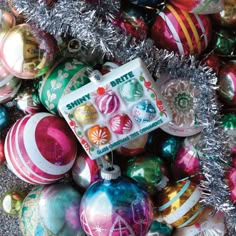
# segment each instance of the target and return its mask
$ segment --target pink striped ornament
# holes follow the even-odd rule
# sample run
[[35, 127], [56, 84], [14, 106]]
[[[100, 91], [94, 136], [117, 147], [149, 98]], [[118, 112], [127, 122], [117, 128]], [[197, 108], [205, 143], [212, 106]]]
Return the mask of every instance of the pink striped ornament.
[[109, 124], [111, 128], [112, 132], [116, 133], [117, 134], [125, 134], [130, 132], [133, 126], [133, 123], [129, 116], [126, 114], [121, 115], [117, 114], [110, 119]]
[[49, 113], [40, 112], [42, 113], [31, 114], [19, 119], [11, 128], [8, 133], [5, 141], [4, 150], [8, 167], [15, 175], [24, 181], [33, 184], [47, 184], [52, 183], [63, 177], [72, 167], [77, 154], [77, 142], [73, 134], [64, 120]]

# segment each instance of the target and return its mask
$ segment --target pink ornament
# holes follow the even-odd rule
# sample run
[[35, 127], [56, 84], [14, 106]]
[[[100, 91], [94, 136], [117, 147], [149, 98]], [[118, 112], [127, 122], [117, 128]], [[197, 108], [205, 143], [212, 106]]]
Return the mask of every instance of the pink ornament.
[[210, 18], [206, 15], [198, 15], [185, 12], [174, 6], [167, 4], [165, 9], [159, 12], [155, 19], [151, 29], [151, 37], [154, 41], [157, 47], [166, 49], [172, 51], [177, 52], [181, 55], [198, 55], [202, 53], [206, 49], [211, 38], [212, 28]]
[[116, 133], [117, 134], [125, 134], [130, 132], [133, 126], [132, 119], [131, 121], [130, 117], [126, 114], [121, 115], [117, 114], [110, 119], [109, 124], [111, 128], [112, 132]]
[[97, 106], [101, 113], [106, 114], [113, 113], [117, 111], [118, 110], [120, 106], [120, 102], [118, 97], [114, 92], [110, 91], [107, 92], [103, 94], [98, 96], [95, 101]]
[[2, 139], [0, 139], [0, 165], [2, 165], [5, 161], [4, 146], [4, 140]]
[[48, 113], [41, 112], [32, 115], [28, 115], [17, 121], [8, 132], [5, 142], [4, 149], [7, 163], [10, 170], [21, 179], [32, 184], [47, 184], [52, 183], [61, 178], [71, 169], [75, 160], [77, 152], [77, 142], [73, 134], [63, 119]]
[[227, 178], [228, 176], [228, 182], [230, 190], [230, 196], [232, 201], [235, 202], [236, 202], [236, 168], [231, 168], [229, 171]]

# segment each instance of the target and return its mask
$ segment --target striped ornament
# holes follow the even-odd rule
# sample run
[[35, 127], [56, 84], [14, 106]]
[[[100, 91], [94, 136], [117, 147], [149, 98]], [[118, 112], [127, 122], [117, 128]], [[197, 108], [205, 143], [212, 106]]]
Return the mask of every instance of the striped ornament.
[[75, 160], [77, 153], [77, 142], [67, 124], [64, 120], [51, 114], [42, 112], [31, 115], [28, 115], [18, 120], [9, 131], [5, 141], [4, 150], [8, 167], [15, 175], [24, 181], [33, 184], [47, 184], [52, 183], [61, 178], [71, 169]]
[[197, 185], [189, 181], [180, 182], [173, 186], [169, 186], [164, 189], [163, 190], [162, 194], [160, 199], [159, 210], [165, 222], [173, 227], [180, 228], [194, 224], [201, 214], [202, 210], [203, 210], [201, 206], [199, 201], [201, 197], [200, 191]]
[[133, 126], [133, 123], [129, 116], [126, 114], [121, 115], [117, 114], [110, 119], [109, 124], [112, 131], [113, 132], [117, 134], [125, 134], [130, 132]]
[[157, 47], [166, 49], [172, 51], [177, 52], [181, 55], [198, 55], [202, 53], [206, 48], [211, 38], [212, 31], [210, 18], [206, 15], [202, 15], [192, 14], [171, 5], [167, 4], [165, 9], [159, 13], [156, 17], [152, 26], [151, 31], [151, 37], [154, 41]]

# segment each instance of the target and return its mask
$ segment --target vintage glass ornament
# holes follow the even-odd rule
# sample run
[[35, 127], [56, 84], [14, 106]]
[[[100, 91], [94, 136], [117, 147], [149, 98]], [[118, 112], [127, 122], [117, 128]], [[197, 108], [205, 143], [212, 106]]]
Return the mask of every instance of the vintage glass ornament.
[[17, 108], [22, 111], [26, 114], [31, 114], [36, 113], [42, 111], [44, 107], [40, 101], [38, 94], [38, 91], [31, 87], [25, 87], [20, 91], [15, 99]]
[[118, 166], [114, 165], [110, 170], [106, 169], [101, 169], [101, 174], [102, 180], [97, 181], [91, 185], [89, 187], [84, 194], [81, 201], [80, 210], [80, 217], [82, 226], [86, 234], [97, 236], [101, 235], [105, 236], [112, 235], [136, 235], [145, 236], [149, 229], [153, 218], [152, 208], [152, 204], [146, 192], [140, 187], [132, 179], [123, 177], [120, 176], [120, 170]]
[[217, 13], [223, 10], [224, 6], [224, 1], [222, 0], [191, 0], [187, 1], [183, 0], [170, 0], [170, 3], [174, 5], [179, 8], [188, 12], [199, 14], [210, 14]]
[[158, 219], [155, 218], [152, 222], [150, 229], [146, 236], [170, 236], [172, 235], [173, 227], [170, 227], [172, 226], [165, 224], [166, 223], [162, 222], [161, 217], [156, 218]]
[[213, 215], [212, 214], [214, 210], [215, 209], [213, 209], [209, 207], [203, 210], [202, 216], [199, 219], [194, 225], [177, 229], [174, 231], [173, 236], [224, 236], [226, 233], [227, 229], [226, 229], [224, 213], [220, 211]]
[[182, 181], [164, 188], [158, 201], [159, 211], [164, 221], [168, 224], [177, 228], [180, 228], [192, 225], [198, 220], [202, 213], [203, 209], [201, 205], [200, 206], [201, 193], [197, 185], [188, 180], [186, 181]]
[[215, 22], [220, 26], [226, 27], [232, 29], [236, 29], [236, 1], [234, 0], [224, 0], [224, 9], [220, 12], [212, 15], [214, 22]]
[[88, 75], [88, 71], [92, 68], [80, 61], [74, 58], [67, 58], [58, 61], [54, 65], [52, 69], [44, 76], [43, 80], [39, 89], [39, 96], [42, 103], [46, 108], [50, 112], [54, 114], [58, 114], [58, 105], [61, 97], [77, 89], [90, 82]]
[[209, 16], [205, 15], [198, 15], [186, 12], [181, 10], [174, 6], [167, 4], [165, 9], [159, 12], [154, 21], [151, 28], [151, 38], [154, 40], [156, 47], [165, 49], [179, 53], [181, 55], [199, 55], [207, 48], [208, 44], [211, 40], [212, 30], [211, 22]]
[[72, 132], [65, 121], [62, 119], [49, 113], [42, 112], [28, 115], [16, 121], [16, 122], [8, 132], [5, 142], [4, 151], [9, 169], [18, 177], [24, 181], [33, 184], [47, 184], [52, 183], [63, 177], [73, 166], [77, 153], [77, 141]]
[[165, 170], [163, 170], [164, 166], [162, 160], [158, 157], [152, 154], [146, 153], [137, 156], [135, 156], [128, 161], [125, 173], [125, 175], [135, 180], [139, 183], [146, 189], [148, 193], [152, 195], [163, 188], [167, 185], [168, 179], [163, 172], [165, 172]]
[[13, 99], [16, 95], [21, 85], [21, 80], [15, 77], [8, 72], [7, 71], [3, 66], [1, 62], [0, 63], [0, 103], [5, 103]]
[[221, 64], [220, 62], [220, 58], [215, 54], [209, 54], [211, 55], [206, 55], [201, 61], [202, 64], [207, 66], [211, 68], [213, 71], [214, 72], [218, 75], [220, 68]]
[[232, 169], [231, 167], [226, 175], [226, 179], [227, 179], [230, 191], [230, 195], [231, 201], [235, 203], [236, 201], [236, 168], [234, 167], [232, 167]]
[[235, 107], [236, 105], [236, 63], [226, 63], [221, 69], [219, 75], [218, 86], [219, 84], [218, 92], [220, 99], [226, 104], [230, 106]]
[[32, 27], [27, 24], [20, 24], [11, 29], [4, 38], [1, 45], [0, 49], [0, 53], [1, 61], [4, 67], [12, 74], [17, 77], [24, 79], [31, 79], [36, 78], [44, 74], [48, 71], [51, 66], [56, 54], [56, 43], [53, 37], [49, 34]]
[[85, 236], [85, 234], [81, 228], [79, 210], [81, 199], [81, 195], [76, 188], [75, 188], [70, 184], [60, 183], [62, 184], [55, 184], [35, 187], [31, 191], [26, 197], [23, 202], [20, 214], [20, 229], [23, 236], [35, 235], [52, 236], [52, 235], [63, 236], [75, 235], [80, 236]]
[[22, 203], [24, 199], [25, 195], [24, 193], [19, 191], [12, 190], [3, 194], [3, 195], [1, 198], [1, 207], [3, 211], [7, 214], [12, 215], [16, 215], [17, 217], [21, 209]]
[[2, 138], [0, 138], [0, 165], [1, 165], [5, 162], [6, 158], [5, 160], [4, 147], [4, 139]]
[[100, 167], [99, 159], [93, 160], [90, 159], [88, 155], [84, 152], [81, 152], [77, 157], [72, 169], [72, 174], [74, 182], [80, 187], [84, 189], [85, 189], [94, 182], [99, 179], [99, 175]]
[[8, 125], [9, 121], [9, 115], [7, 110], [4, 106], [0, 104], [0, 130], [2, 130]]

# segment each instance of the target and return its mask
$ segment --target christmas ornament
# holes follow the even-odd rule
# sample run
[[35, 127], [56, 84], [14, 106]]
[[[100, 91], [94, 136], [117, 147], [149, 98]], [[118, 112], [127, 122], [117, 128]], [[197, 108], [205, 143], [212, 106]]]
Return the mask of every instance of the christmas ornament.
[[22, 24], [16, 26], [10, 30], [4, 38], [1, 45], [0, 50], [0, 55], [1, 61], [4, 67], [12, 74], [17, 77], [25, 79], [32, 79], [38, 77], [47, 72], [51, 65], [54, 59], [56, 52], [56, 44], [53, 38], [47, 33], [43, 32], [31, 27], [27, 24]]
[[1, 198], [1, 207], [4, 212], [10, 215], [14, 215], [18, 216], [19, 212], [20, 212], [23, 200], [24, 200], [25, 194], [21, 192], [12, 190], [13, 191], [6, 192]]
[[151, 154], [146, 153], [132, 158], [128, 161], [127, 167], [125, 173], [125, 175], [135, 180], [139, 183], [146, 189], [148, 193], [152, 195], [166, 186], [168, 179], [163, 173], [160, 158], [156, 156]]
[[186, 177], [191, 177], [191, 180], [198, 183], [203, 176], [200, 174], [199, 155], [203, 155], [197, 148], [196, 146], [199, 141], [201, 137], [201, 135], [195, 135], [185, 139], [178, 149], [172, 165], [172, 170], [173, 176], [177, 179], [182, 179]]
[[111, 131], [117, 134], [122, 134], [129, 133], [131, 130], [133, 126], [133, 123], [130, 117], [126, 114], [121, 114], [123, 115], [118, 114], [114, 116], [109, 120], [109, 124], [111, 128]]
[[15, 24], [15, 18], [8, 12], [4, 10], [0, 9], [0, 44], [1, 42], [7, 33]]
[[203, 210], [200, 204], [201, 193], [197, 185], [189, 181], [183, 181], [171, 186], [168, 186], [162, 190], [160, 198], [158, 203], [160, 212], [165, 222], [177, 228], [182, 228], [194, 224], [199, 218]]
[[232, 113], [226, 113], [228, 114], [224, 114], [222, 118], [223, 126], [224, 129], [229, 136], [230, 142], [229, 144], [231, 148], [232, 153], [235, 154], [236, 154], [236, 114]]
[[101, 70], [100, 70], [102, 74], [103, 75], [104, 75], [114, 70], [115, 69], [117, 69], [120, 65], [116, 63], [107, 61], [108, 62], [105, 62], [102, 66]]
[[5, 162], [6, 158], [5, 160], [4, 147], [4, 139], [0, 138], [0, 165], [1, 165]]
[[73, 235], [84, 236], [85, 234], [81, 227], [80, 220], [79, 211], [81, 196], [77, 189], [73, 187], [69, 184], [51, 184], [53, 185], [41, 186], [33, 188], [31, 192], [27, 195], [23, 202], [22, 207], [20, 214], [20, 226], [21, 232], [23, 236], [34, 235], [40, 235], [49, 236], [53, 235], [64, 236]]
[[218, 56], [214, 54], [208, 54], [210, 55], [206, 55], [201, 61], [202, 61], [202, 64], [204, 64], [211, 68], [213, 71], [214, 72], [218, 75], [220, 69], [221, 63], [220, 65], [220, 60]]
[[113, 166], [110, 170], [102, 169], [101, 172], [101, 176], [103, 180], [97, 181], [88, 188], [82, 198], [80, 208], [80, 217], [82, 226], [86, 234], [96, 236], [101, 235], [105, 236], [112, 235], [136, 235], [145, 236], [150, 226], [153, 217], [152, 208], [152, 204], [146, 192], [130, 179], [120, 176], [120, 170], [118, 166]]
[[128, 156], [132, 156], [140, 154], [144, 152], [145, 150], [145, 146], [148, 141], [148, 134], [146, 134], [139, 136], [139, 137], [132, 140], [122, 145], [118, 148], [117, 147], [116, 151], [123, 155]]
[[81, 87], [90, 82], [88, 78], [88, 71], [90, 68], [89, 66], [73, 58], [68, 58], [61, 61], [57, 62], [45, 76], [43, 80], [39, 89], [39, 96], [42, 103], [47, 109], [49, 111], [54, 114], [58, 114], [58, 105], [61, 98], [72, 91], [77, 89]]
[[0, 104], [0, 129], [2, 130], [8, 125], [9, 121], [9, 116], [7, 110], [4, 106]]
[[230, 197], [233, 203], [235, 203], [236, 199], [236, 168], [230, 168], [227, 174], [227, 178], [228, 184], [230, 191]]
[[232, 63], [228, 63], [222, 67], [219, 74], [219, 78], [218, 85], [219, 83], [218, 93], [221, 100], [226, 104], [234, 107], [236, 104], [236, 64]]
[[165, 1], [163, 0], [128, 0], [128, 2], [132, 3], [130, 4], [135, 4], [141, 6], [148, 6], [155, 7], [165, 4]]
[[211, 38], [211, 21], [207, 15], [199, 15], [188, 13], [177, 8], [169, 4], [167, 4], [165, 9], [158, 13], [151, 28], [151, 38], [154, 40], [157, 47], [166, 49], [172, 51], [177, 52], [181, 55], [190, 55], [188, 54], [198, 55], [202, 53], [206, 49]]
[[8, 72], [6, 70], [0, 62], [0, 103], [5, 103], [13, 99], [17, 93], [21, 85], [21, 80], [15, 77]]
[[188, 12], [199, 14], [210, 14], [217, 13], [223, 10], [224, 6], [224, 1], [222, 0], [192, 0], [187, 2], [184, 0], [170, 0], [170, 3], [174, 5], [179, 8]]
[[110, 141], [111, 137], [110, 131], [109, 130], [106, 126], [104, 127], [98, 126], [100, 125], [96, 125], [92, 127], [88, 130], [88, 138], [91, 143], [97, 146], [105, 145], [106, 144]]
[[224, 0], [224, 9], [220, 12], [212, 15], [214, 22], [218, 23], [218, 25], [232, 29], [236, 29], [236, 9], [235, 4], [236, 4], [235, 0]]
[[163, 76], [157, 83], [158, 86], [161, 86], [162, 94], [165, 98], [172, 112], [172, 120], [168, 123], [160, 127], [162, 130], [172, 135], [183, 137], [190, 136], [200, 132], [201, 128], [196, 123], [196, 116], [194, 104], [199, 92], [189, 81], [182, 80], [181, 78], [175, 79], [168, 78]]
[[31, 114], [43, 111], [43, 107], [39, 99], [38, 92], [33, 88], [29, 87], [25, 87], [22, 91], [20, 91], [15, 99], [17, 108], [22, 111], [26, 114]]
[[84, 189], [85, 189], [94, 182], [99, 179], [99, 174], [100, 166], [99, 159], [95, 160], [91, 160], [85, 152], [81, 152], [77, 157], [72, 169], [72, 173], [73, 179], [78, 186]]
[[161, 217], [157, 217], [159, 218], [153, 220], [149, 231], [147, 235], [145, 236], [168, 236], [172, 235], [172, 228], [171, 226], [166, 224], [162, 222]]
[[194, 225], [178, 229], [174, 232], [173, 236], [224, 236], [226, 233], [226, 229], [224, 216], [223, 212], [217, 212], [216, 214], [212, 215], [213, 209], [209, 207], [205, 209], [204, 210], [201, 217], [200, 218]]
[[41, 112], [32, 115], [28, 115], [18, 120], [11, 128], [8, 132], [5, 142], [4, 151], [9, 169], [18, 177], [24, 181], [33, 184], [46, 184], [54, 182], [64, 176], [72, 167], [77, 154], [77, 143], [72, 132], [70, 130], [64, 120], [48, 113]]

